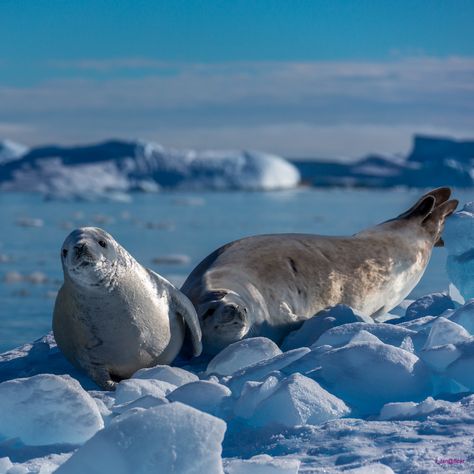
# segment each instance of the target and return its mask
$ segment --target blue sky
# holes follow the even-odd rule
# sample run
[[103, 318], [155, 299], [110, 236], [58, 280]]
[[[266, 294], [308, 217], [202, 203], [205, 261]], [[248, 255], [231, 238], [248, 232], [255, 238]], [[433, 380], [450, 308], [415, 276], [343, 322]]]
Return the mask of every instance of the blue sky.
[[25, 0], [1, 0], [0, 5], [0, 136], [31, 144], [50, 142], [73, 143], [115, 137], [132, 138], [139, 137], [178, 147], [259, 148], [290, 156], [356, 156], [370, 151], [405, 152], [409, 146], [411, 135], [416, 132], [468, 136], [474, 126], [474, 1], [396, 1], [204, 0], [199, 1]]

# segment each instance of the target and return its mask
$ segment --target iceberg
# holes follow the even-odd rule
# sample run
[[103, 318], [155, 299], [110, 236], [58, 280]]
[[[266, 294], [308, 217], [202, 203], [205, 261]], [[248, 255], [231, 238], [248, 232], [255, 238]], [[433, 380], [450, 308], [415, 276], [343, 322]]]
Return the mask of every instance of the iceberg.
[[446, 227], [443, 235], [443, 239], [448, 252], [447, 265], [447, 272], [451, 281], [466, 301], [474, 297], [474, 201], [464, 205], [462, 209], [451, 216], [446, 222]]
[[451, 186], [467, 188], [474, 186], [474, 141], [415, 135], [412, 150], [407, 157], [370, 155], [351, 162], [338, 162], [327, 160], [293, 160], [299, 170], [303, 181], [319, 187], [343, 186], [370, 187], [386, 188], [403, 186], [414, 187], [428, 187]]
[[162, 189], [199, 190], [268, 190], [292, 188], [299, 184], [300, 175], [296, 167], [281, 157], [266, 153], [234, 150], [222, 151], [203, 151], [166, 149], [158, 144], [140, 141], [124, 141], [114, 140], [95, 145], [70, 147], [52, 146], [35, 148], [31, 150], [10, 147], [0, 152], [0, 190], [13, 191], [35, 191], [54, 198], [79, 198], [90, 199], [115, 193], [126, 193], [130, 191], [144, 191], [155, 192]]
[[15, 160], [19, 159], [28, 152], [28, 147], [17, 143], [10, 140], [4, 140], [0, 142], [0, 166], [9, 162], [15, 161]]

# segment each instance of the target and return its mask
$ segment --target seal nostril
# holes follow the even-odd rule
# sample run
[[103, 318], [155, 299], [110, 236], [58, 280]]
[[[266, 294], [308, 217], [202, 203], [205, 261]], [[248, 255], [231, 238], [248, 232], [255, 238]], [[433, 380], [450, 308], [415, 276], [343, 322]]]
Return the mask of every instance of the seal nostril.
[[86, 247], [86, 245], [84, 244], [79, 244], [75, 246], [74, 247], [77, 255], [81, 255], [84, 251]]
[[68, 253], [68, 250], [67, 249], [63, 249], [62, 252], [63, 259], [64, 258], [66, 258]]

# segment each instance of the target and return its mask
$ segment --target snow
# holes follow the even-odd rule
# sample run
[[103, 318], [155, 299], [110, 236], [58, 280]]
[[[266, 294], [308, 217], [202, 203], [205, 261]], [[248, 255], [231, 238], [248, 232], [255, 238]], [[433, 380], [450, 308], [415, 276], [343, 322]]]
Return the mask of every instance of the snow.
[[258, 455], [246, 460], [234, 459], [229, 461], [225, 465], [225, 473], [228, 474], [298, 474], [300, 465], [300, 461], [296, 459], [286, 458], [274, 458], [268, 455]]
[[319, 354], [316, 360], [322, 369], [314, 375], [323, 386], [330, 387], [332, 393], [358, 409], [362, 413], [367, 414], [376, 412], [383, 404], [394, 401], [420, 400], [431, 393], [430, 374], [424, 363], [415, 355], [397, 347], [383, 343], [371, 342], [351, 342], [341, 347], [332, 349]]
[[438, 317], [431, 327], [428, 338], [425, 344], [425, 349], [429, 349], [438, 346], [442, 346], [448, 344], [454, 344], [466, 341], [471, 339], [471, 335], [461, 326], [443, 317]]
[[82, 389], [77, 381], [66, 375], [60, 376], [48, 374], [42, 374], [27, 378], [21, 378], [0, 383], [0, 438], [6, 439], [19, 438], [24, 444], [39, 446], [60, 443], [80, 444], [86, 441], [105, 425], [96, 404], [88, 393]]
[[176, 386], [168, 382], [160, 380], [138, 379], [132, 378], [134, 379], [123, 380], [116, 386], [115, 397], [117, 404], [122, 404], [137, 400], [138, 399], [145, 396], [164, 397], [176, 389]]
[[449, 316], [449, 320], [456, 323], [461, 326], [465, 328], [471, 335], [474, 335], [474, 300], [472, 300], [467, 302], [461, 307], [455, 311]]
[[288, 350], [304, 346], [308, 347], [315, 343], [321, 335], [329, 329], [338, 326], [354, 322], [369, 322], [373, 320], [358, 313], [351, 308], [345, 305], [337, 305], [321, 311], [312, 318], [304, 322], [300, 328], [290, 333], [285, 339], [282, 344], [282, 350]]
[[57, 474], [96, 474], [110, 473], [119, 474], [144, 474], [160, 472], [187, 474], [219, 474], [223, 472], [221, 454], [221, 445], [226, 428], [225, 422], [217, 418], [180, 403], [176, 402], [139, 411], [108, 426], [98, 433], [79, 449], [76, 453], [57, 470]]
[[234, 394], [239, 394], [247, 381], [259, 381], [272, 372], [277, 371], [283, 368], [304, 356], [306, 354], [310, 352], [310, 348], [298, 348], [278, 355], [269, 360], [265, 360], [256, 364], [243, 369], [233, 375], [228, 384]]
[[384, 343], [393, 345], [399, 347], [407, 336], [416, 339], [417, 335], [416, 331], [411, 330], [404, 327], [391, 325], [386, 323], [350, 323], [327, 330], [311, 347], [323, 346], [321, 345], [342, 346], [346, 344], [359, 332], [363, 330], [375, 336]]
[[125, 193], [136, 190], [150, 192], [156, 192], [162, 189], [266, 190], [292, 188], [298, 185], [301, 177], [296, 167], [281, 157], [267, 153], [236, 150], [210, 151], [181, 150], [167, 149], [156, 143], [140, 141], [134, 142], [110, 141], [95, 145], [72, 147], [56, 146], [37, 148], [10, 159], [13, 148], [0, 148], [0, 189], [12, 191], [34, 191], [42, 193], [50, 198], [68, 199], [77, 197], [88, 200], [104, 197], [126, 201]]
[[234, 343], [225, 348], [212, 359], [209, 363], [206, 372], [209, 374], [230, 375], [238, 371], [262, 361], [272, 358], [282, 353], [279, 347], [271, 340], [263, 337], [256, 337], [242, 340]]
[[348, 414], [350, 410], [345, 403], [325, 390], [316, 382], [311, 379], [300, 374], [296, 373], [284, 379], [276, 385], [271, 393], [257, 405], [254, 414], [248, 422], [252, 425], [258, 427], [277, 425], [285, 427], [291, 427], [308, 424], [321, 424], [333, 419], [339, 418]]
[[391, 321], [374, 323], [344, 306], [329, 308], [288, 336], [280, 348], [266, 338], [250, 338], [231, 345], [212, 358], [178, 359], [175, 366], [159, 366], [138, 370], [131, 379], [120, 382], [115, 392], [103, 392], [65, 360], [50, 335], [0, 356], [0, 442], [0, 471], [43, 473], [53, 472], [59, 465], [58, 473], [107, 472], [115, 473], [144, 472], [294, 473], [299, 472], [401, 472], [442, 473], [453, 463], [470, 472], [473, 464], [474, 413], [474, 299], [461, 305], [442, 293], [432, 293], [416, 300], [402, 302]]
[[222, 416], [225, 401], [233, 394], [229, 388], [221, 384], [203, 380], [189, 383], [178, 388], [169, 394], [167, 398], [173, 402], [180, 402], [188, 405], [205, 412], [213, 415]]
[[462, 209], [454, 214], [447, 220], [443, 237], [448, 252], [447, 265], [447, 272], [450, 279], [462, 296], [467, 300], [474, 297], [474, 201], [464, 205]]
[[133, 375], [133, 379], [143, 379], [160, 380], [178, 387], [191, 382], [199, 380], [199, 378], [194, 374], [181, 368], [162, 365], [158, 365], [151, 368], [145, 368], [138, 371]]

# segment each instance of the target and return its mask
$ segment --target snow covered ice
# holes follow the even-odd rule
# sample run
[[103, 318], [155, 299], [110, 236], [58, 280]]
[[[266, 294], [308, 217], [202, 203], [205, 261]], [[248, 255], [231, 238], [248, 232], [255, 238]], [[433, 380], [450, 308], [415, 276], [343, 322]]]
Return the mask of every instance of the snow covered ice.
[[466, 301], [474, 297], [474, 202], [469, 202], [462, 209], [454, 214], [447, 220], [445, 230], [443, 236], [448, 253], [447, 264], [447, 271], [451, 281], [459, 291]]
[[221, 454], [221, 445], [226, 428], [224, 421], [180, 403], [171, 403], [164, 405], [139, 411], [108, 426], [93, 437], [56, 471], [59, 474], [102, 474], [106, 473], [121, 474], [151, 474], [157, 472], [191, 474], [219, 474], [223, 473]]
[[11, 380], [0, 384], [0, 438], [7, 439], [19, 438], [25, 445], [46, 445], [60, 443], [80, 444], [87, 440], [105, 425], [93, 399], [87, 392], [83, 390], [78, 382], [67, 375], [62, 376], [43, 374], [27, 378]]
[[225, 348], [210, 361], [207, 367], [207, 373], [211, 374], [226, 375], [230, 375], [249, 366], [253, 365], [264, 360], [270, 359], [282, 353], [279, 347], [272, 341], [263, 337], [255, 337], [242, 340], [234, 343]]
[[51, 335], [0, 356], [0, 472], [50, 473], [59, 467], [57, 473], [142, 473], [155, 472], [251, 474], [314, 472], [388, 473], [393, 472], [446, 473], [445, 461], [458, 459], [458, 471], [473, 472], [474, 403], [474, 299], [461, 305], [445, 293], [432, 293], [413, 301], [406, 301], [384, 322], [375, 323], [344, 306], [329, 308], [288, 336], [281, 347], [262, 337], [248, 339], [232, 344], [211, 359], [177, 360], [177, 366], [159, 366], [138, 370], [131, 379], [120, 382], [115, 392], [103, 392], [67, 362], [57, 348]]
[[254, 413], [249, 423], [255, 426], [279, 425], [287, 427], [309, 424], [321, 424], [329, 420], [341, 417], [348, 414], [350, 410], [343, 402], [325, 390], [316, 382], [300, 374], [296, 373], [284, 379], [276, 385], [271, 393], [257, 405]]

